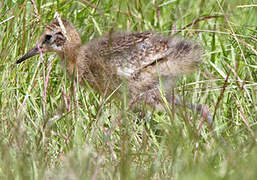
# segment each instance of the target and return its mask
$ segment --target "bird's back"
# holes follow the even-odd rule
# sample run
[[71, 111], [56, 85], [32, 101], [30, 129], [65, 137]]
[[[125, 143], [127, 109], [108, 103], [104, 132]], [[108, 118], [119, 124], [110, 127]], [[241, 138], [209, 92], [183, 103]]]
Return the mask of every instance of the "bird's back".
[[113, 91], [112, 87], [116, 87], [121, 83], [123, 78], [128, 81], [129, 89], [133, 93], [140, 93], [157, 86], [161, 76], [165, 80], [164, 84], [169, 88], [175, 84], [175, 79], [178, 75], [188, 73], [193, 71], [198, 63], [201, 59], [201, 49], [198, 44], [191, 41], [181, 39], [176, 37], [164, 36], [157, 33], [150, 32], [134, 33], [110, 33], [83, 46], [77, 62], [83, 77], [93, 86], [98, 86], [100, 91], [103, 91], [104, 87], [107, 87], [108, 82]]

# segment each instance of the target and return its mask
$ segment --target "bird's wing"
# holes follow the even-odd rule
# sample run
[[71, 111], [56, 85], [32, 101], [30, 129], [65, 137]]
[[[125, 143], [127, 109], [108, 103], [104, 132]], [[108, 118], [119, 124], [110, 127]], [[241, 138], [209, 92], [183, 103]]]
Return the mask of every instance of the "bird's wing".
[[114, 63], [117, 68], [118, 73], [124, 76], [129, 76], [136, 72], [149, 66], [153, 65], [159, 61], [164, 60], [165, 57], [170, 54], [172, 50], [168, 46], [168, 38], [151, 32], [145, 32], [141, 33], [115, 33], [107, 35], [97, 41], [98, 53], [102, 56], [107, 57], [105, 58], [110, 60], [106, 62]]

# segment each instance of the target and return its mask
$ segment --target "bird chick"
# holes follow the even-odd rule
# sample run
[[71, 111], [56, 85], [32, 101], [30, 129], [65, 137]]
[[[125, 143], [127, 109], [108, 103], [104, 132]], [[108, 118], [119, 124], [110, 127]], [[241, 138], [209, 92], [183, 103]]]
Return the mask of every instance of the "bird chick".
[[139, 33], [125, 32], [111, 32], [86, 44], [82, 44], [78, 33], [72, 23], [64, 19], [60, 20], [54, 19], [45, 29], [40, 39], [34, 48], [33, 48], [17, 61], [18, 64], [31, 57], [40, 53], [54, 52], [57, 53], [64, 67], [70, 76], [75, 75], [81, 84], [87, 83], [95, 90], [101, 94], [107, 93], [108, 94], [115, 92], [114, 96], [119, 99], [124, 89], [121, 85], [126, 84], [128, 91], [128, 96], [131, 104], [137, 104], [134, 102], [144, 102], [149, 106], [160, 110], [163, 109], [160, 89], [162, 89], [168, 102], [171, 103], [171, 90], [175, 85], [177, 76], [193, 72], [202, 59], [202, 51], [200, 45], [189, 40], [184, 40], [176, 37], [166, 36], [153, 32], [143, 32]]

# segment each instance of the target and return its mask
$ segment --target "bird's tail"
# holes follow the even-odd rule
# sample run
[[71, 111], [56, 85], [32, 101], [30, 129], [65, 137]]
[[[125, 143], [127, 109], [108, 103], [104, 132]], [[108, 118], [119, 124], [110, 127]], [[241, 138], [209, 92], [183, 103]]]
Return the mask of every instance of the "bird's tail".
[[188, 40], [184, 40], [179, 38], [171, 38], [168, 43], [169, 49], [170, 47], [170, 52], [168, 56], [166, 56], [166, 60], [159, 64], [161, 71], [160, 70], [161, 75], [168, 76], [176, 77], [180, 75], [186, 74], [194, 72], [201, 61], [202, 61], [203, 51], [201, 47], [198, 43]]

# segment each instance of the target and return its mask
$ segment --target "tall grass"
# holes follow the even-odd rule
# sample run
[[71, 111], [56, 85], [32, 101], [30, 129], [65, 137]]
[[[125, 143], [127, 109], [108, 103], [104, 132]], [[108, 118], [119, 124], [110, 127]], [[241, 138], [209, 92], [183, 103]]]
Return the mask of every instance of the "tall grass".
[[[0, 4], [0, 140], [0, 179], [180, 179], [257, 179], [257, 138], [256, 134], [257, 112], [257, 14], [256, 2], [247, 0], [230, 1], [226, 0], [198, 0], [192, 1], [182, 0], [178, 1], [168, 0], [134, 0], [130, 1], [122, 0], [115, 1], [111, 0], [77, 0], [73, 1], [55, 0], [6, 1], [2, 0]], [[180, 108], [173, 114], [169, 113], [152, 112], [143, 108], [136, 112], [127, 110], [126, 95], [121, 102], [108, 101], [89, 88], [84, 88], [72, 83], [60, 65], [57, 57], [52, 54], [35, 57], [18, 66], [14, 62], [36, 43], [44, 27], [53, 17], [56, 12], [73, 22], [81, 35], [83, 41], [87, 42], [112, 30], [119, 31], [139, 31], [152, 30], [166, 34], [174, 34], [195, 40], [201, 43], [205, 51], [204, 62], [196, 73], [179, 78], [175, 92], [190, 102], [205, 104], [215, 117], [215, 129], [210, 129], [205, 123], [201, 127], [201, 117], [188, 109]], [[225, 144], [220, 141], [221, 137], [225, 139]], [[217, 132], [218, 137], [214, 136], [213, 131]]]

